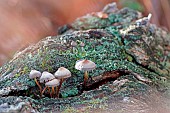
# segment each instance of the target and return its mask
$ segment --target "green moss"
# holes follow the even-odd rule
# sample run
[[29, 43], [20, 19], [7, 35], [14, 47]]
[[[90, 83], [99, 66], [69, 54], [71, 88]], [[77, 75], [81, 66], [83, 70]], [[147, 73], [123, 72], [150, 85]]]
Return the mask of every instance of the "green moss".
[[15, 77], [19, 77], [21, 75], [19, 74], [15, 74]]
[[20, 75], [23, 75], [29, 73], [31, 70], [30, 71], [29, 67], [25, 66], [20, 72]]
[[[62, 98], [57, 99], [51, 98], [43, 98], [39, 100], [32, 102], [34, 107], [37, 107], [40, 112], [49, 111], [54, 109], [61, 110], [66, 110], [63, 112], [78, 112], [71, 106], [82, 104], [88, 104], [89, 108], [102, 108], [101, 104], [106, 102], [108, 100], [103, 98], [103, 95], [123, 97], [128, 96], [142, 92], [146, 91], [149, 85], [156, 86], [160, 85], [164, 87], [168, 87], [161, 84], [168, 84], [162, 77], [169, 77], [169, 75], [163, 70], [167, 70], [169, 73], [169, 60], [164, 60], [163, 64], [160, 63], [163, 53], [160, 49], [153, 49], [158, 45], [164, 47], [166, 46], [158, 42], [163, 38], [151, 32], [147, 26], [140, 27], [136, 26], [132, 21], [136, 20], [139, 16], [138, 12], [125, 8], [120, 10], [115, 13], [111, 13], [107, 19], [102, 19], [95, 16], [91, 14], [78, 19], [72, 24], [73, 29], [69, 32], [59, 36], [49, 37], [42, 40], [38, 43], [34, 45], [27, 48], [20, 53], [16, 54], [16, 57], [10, 61], [0, 68], [1, 79], [0, 84], [0, 88], [5, 88], [8, 90], [10, 86], [9, 92], [15, 90], [19, 91], [26, 90], [32, 87], [36, 89], [37, 86], [33, 80], [29, 79], [29, 70], [34, 69], [41, 71], [41, 72], [46, 71], [53, 73], [60, 67], [63, 66], [67, 68], [72, 72], [72, 76], [66, 80], [62, 86], [60, 91]], [[87, 59], [91, 60], [96, 63], [96, 69], [90, 72], [89, 71], [89, 76], [94, 77], [101, 75], [105, 72], [114, 70], [118, 71], [123, 70], [139, 74], [140, 76], [148, 79], [152, 81], [152, 84], [146, 84], [134, 78], [134, 76], [130, 72], [128, 76], [123, 74], [116, 80], [123, 80], [127, 79], [127, 82], [122, 85], [119, 84], [115, 85], [114, 81], [110, 81], [104, 84], [98, 88], [88, 91], [82, 92], [83, 87], [79, 84], [83, 82], [83, 75], [84, 73], [75, 69], [75, 65], [76, 61], [81, 59]], [[73, 47], [70, 45], [73, 40], [79, 44], [75, 47], [75, 51], [73, 53]], [[141, 59], [140, 58], [145, 55], [147, 56], [143, 58], [149, 57], [149, 60]], [[85, 45], [83, 48], [79, 46], [82, 41]], [[137, 50], [144, 50], [144, 54], [140, 51]], [[35, 95], [40, 93], [35, 91]], [[148, 42], [144, 41], [149, 38]], [[137, 55], [133, 53], [141, 53]], [[167, 54], [167, 59], [170, 57]], [[33, 94], [31, 97], [35, 97]], [[156, 38], [159, 37], [159, 40]], [[29, 94], [29, 90], [27, 93]]]
[[64, 90], [64, 92], [61, 92], [62, 98], [65, 98], [73, 96], [78, 95], [78, 89], [76, 88], [69, 88], [68, 90]]
[[79, 111], [72, 107], [67, 107], [66, 109], [61, 112], [63, 113], [78, 113]]
[[[114, 29], [109, 27], [108, 32], [104, 30], [105, 34], [99, 38], [94, 37], [89, 39], [83, 38], [84, 36], [86, 37], [89, 32], [83, 32], [81, 36], [75, 35], [77, 34], [72, 34], [72, 36], [68, 36], [64, 35], [59, 37], [53, 37], [48, 40], [55, 40], [52, 42], [49, 41], [49, 44], [46, 45], [40, 44], [39, 49], [37, 50], [30, 50], [33, 52], [24, 53], [26, 54], [21, 55], [11, 63], [14, 64], [12, 68], [20, 68], [22, 69], [19, 74], [21, 75], [28, 74], [30, 69], [36, 69], [41, 71], [48, 71], [52, 73], [54, 73], [59, 67], [63, 66], [69, 69], [71, 72], [73, 76], [67, 81], [68, 85], [70, 82], [76, 86], [82, 82], [83, 80], [83, 72], [78, 71], [74, 67], [76, 61], [82, 59], [87, 59], [91, 60], [96, 63], [97, 67], [94, 71], [89, 73], [90, 76], [96, 76], [100, 75], [104, 72], [106, 71], [119, 70], [129, 70], [136, 73], [140, 74], [150, 79], [157, 81], [157, 79], [158, 75], [146, 69], [139, 65], [135, 64], [135, 62], [132, 62], [132, 57], [127, 54], [125, 50], [127, 46], [123, 45], [122, 41], [121, 40], [121, 34]], [[76, 47], [77, 51], [73, 53], [71, 47], [64, 48], [65, 45], [62, 46], [55, 43], [60, 43], [64, 41], [65, 40], [66, 40], [66, 44], [68, 44], [73, 40], [77, 40], [78, 46]], [[70, 86], [69, 88], [70, 92], [68, 93], [63, 93], [62, 96], [65, 97], [77, 95], [77, 91], [73, 89], [73, 91]], [[82, 49], [79, 45], [80, 41], [81, 42], [85, 43], [85, 47]], [[62, 52], [58, 49], [56, 49], [57, 46], [61, 46]], [[63, 84], [63, 88], [67, 87], [67, 84]], [[22, 83], [27, 84], [25, 83], [21, 81]], [[132, 42], [131, 40], [129, 43]]]
[[81, 18], [76, 20], [72, 25], [74, 28], [75, 29], [86, 29], [99, 28], [103, 28], [112, 24], [111, 23], [108, 19], [101, 19], [92, 15], [88, 15], [86, 16], [85, 16]]

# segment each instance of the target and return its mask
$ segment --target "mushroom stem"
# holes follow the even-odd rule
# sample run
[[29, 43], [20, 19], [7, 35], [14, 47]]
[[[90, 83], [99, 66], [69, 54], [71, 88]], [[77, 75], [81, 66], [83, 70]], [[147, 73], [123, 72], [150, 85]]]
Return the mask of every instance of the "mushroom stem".
[[52, 88], [52, 96], [54, 96], [55, 92], [54, 85]]
[[88, 73], [89, 72], [85, 71], [84, 76], [84, 86], [86, 86], [86, 83], [88, 79]]
[[49, 95], [50, 93], [50, 89], [47, 85], [48, 91]]
[[75, 47], [72, 48], [72, 53], [75, 53]]
[[81, 47], [81, 52], [85, 51], [84, 50], [84, 47]]
[[60, 86], [56, 86], [56, 97], [58, 97], [58, 94], [57, 94], [59, 90], [58, 91], [59, 87]]
[[58, 87], [56, 92], [56, 96], [59, 97], [59, 92], [62, 84], [64, 80], [63, 77], [60, 81], [60, 83]]
[[38, 82], [36, 78], [34, 78], [35, 83], [37, 84], [40, 90], [40, 94], [42, 92], [42, 88], [40, 84]]
[[51, 92], [49, 87], [47, 85], [48, 91], [48, 92], [50, 95], [50, 97], [52, 97]]
[[47, 87], [48, 86], [46, 86], [41, 93], [41, 97], [45, 91]]

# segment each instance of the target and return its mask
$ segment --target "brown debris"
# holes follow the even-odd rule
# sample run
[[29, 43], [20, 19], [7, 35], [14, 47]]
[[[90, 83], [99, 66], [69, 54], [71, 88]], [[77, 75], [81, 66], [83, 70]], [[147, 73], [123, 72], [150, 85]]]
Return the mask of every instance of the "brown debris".
[[93, 13], [91, 14], [102, 19], [104, 19], [108, 18], [108, 14], [101, 12], [96, 12], [98, 13]]

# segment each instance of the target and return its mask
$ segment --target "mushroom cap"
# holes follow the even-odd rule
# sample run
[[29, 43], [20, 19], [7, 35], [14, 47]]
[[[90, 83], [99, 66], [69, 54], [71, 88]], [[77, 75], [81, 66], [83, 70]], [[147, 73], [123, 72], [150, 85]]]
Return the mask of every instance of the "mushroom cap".
[[95, 69], [96, 68], [96, 64], [93, 62], [89, 60], [84, 59], [86, 60], [81, 60], [77, 61], [75, 67], [77, 70], [84, 71], [90, 71]]
[[85, 45], [82, 41], [80, 44], [81, 47], [84, 47]]
[[31, 79], [36, 78], [41, 76], [41, 72], [36, 70], [31, 70], [30, 74], [29, 75], [30, 80]]
[[54, 79], [45, 83], [45, 86], [51, 87], [55, 86], [59, 86], [60, 82], [60, 80], [56, 79]]
[[42, 74], [42, 76], [40, 78], [40, 83], [47, 82], [55, 78], [56, 77], [52, 76], [54, 75], [46, 71], [45, 70]]
[[71, 44], [71, 46], [75, 47], [76, 45], [77, 47], [77, 43], [74, 41], [72, 41]]
[[63, 67], [61, 67], [55, 72], [54, 76], [58, 78], [59, 79], [63, 78], [67, 78], [71, 77], [71, 72], [67, 69]]

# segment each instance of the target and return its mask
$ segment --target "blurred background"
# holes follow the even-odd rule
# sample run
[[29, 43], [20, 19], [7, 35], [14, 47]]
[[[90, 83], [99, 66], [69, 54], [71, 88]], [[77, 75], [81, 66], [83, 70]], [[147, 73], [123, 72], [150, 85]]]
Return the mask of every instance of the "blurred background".
[[78, 17], [86, 14], [92, 12], [100, 11], [107, 4], [113, 2], [117, 2], [118, 7], [119, 9], [123, 7], [129, 7], [133, 9], [138, 10], [142, 12], [145, 17], [149, 13], [153, 13], [152, 23], [154, 23], [158, 26], [160, 26], [167, 30], [170, 30], [170, 0], [0, 0], [0, 66], [4, 63], [13, 56], [13, 55], [17, 50], [27, 46], [30, 44], [35, 43], [41, 39], [47, 36], [52, 35], [56, 35], [58, 27], [63, 25], [67, 23], [71, 23], [73, 21]]

